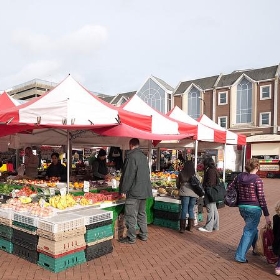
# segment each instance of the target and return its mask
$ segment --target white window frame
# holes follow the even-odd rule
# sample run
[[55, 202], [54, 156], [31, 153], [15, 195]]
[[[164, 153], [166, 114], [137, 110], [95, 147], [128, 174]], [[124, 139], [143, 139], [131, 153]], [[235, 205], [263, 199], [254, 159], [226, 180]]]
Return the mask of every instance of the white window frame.
[[[271, 87], [272, 89], [271, 85], [264, 85], [260, 86], [260, 100], [264, 100], [271, 99]], [[269, 87], [269, 97], [263, 97], [262, 94], [262, 89], [266, 87]]]
[[226, 129], [228, 128], [228, 117], [226, 116], [221, 116], [219, 117], [218, 118], [218, 123], [221, 127], [221, 119], [225, 118], [226, 123], [226, 127], [222, 127]]
[[[218, 95], [218, 105], [227, 105], [228, 103], [228, 92], [226, 91], [222, 91], [224, 92], [219, 92]], [[226, 94], [226, 102], [225, 103], [221, 103], [220, 100], [220, 95], [222, 94]]]
[[[271, 112], [262, 112], [260, 113], [259, 126], [263, 126], [261, 127], [266, 126], [271, 126]], [[263, 124], [262, 121], [262, 115], [265, 115], [263, 114], [268, 114], [269, 116], [269, 123], [267, 124]]]

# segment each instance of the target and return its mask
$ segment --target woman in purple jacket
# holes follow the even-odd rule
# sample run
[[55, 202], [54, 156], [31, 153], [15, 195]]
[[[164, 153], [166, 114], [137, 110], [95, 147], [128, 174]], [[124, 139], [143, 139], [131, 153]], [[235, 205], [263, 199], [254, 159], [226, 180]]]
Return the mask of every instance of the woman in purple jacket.
[[253, 255], [255, 245], [258, 238], [258, 227], [262, 213], [264, 214], [267, 224], [271, 224], [271, 222], [265, 198], [262, 179], [256, 174], [259, 168], [259, 159], [253, 158], [246, 162], [245, 169], [248, 172], [244, 172], [238, 175], [228, 187], [229, 188], [237, 188], [238, 194], [238, 205], [240, 213], [245, 222], [245, 225], [243, 230], [243, 234], [239, 243], [235, 256], [235, 261], [242, 263], [247, 263], [246, 255], [251, 246], [253, 247]]

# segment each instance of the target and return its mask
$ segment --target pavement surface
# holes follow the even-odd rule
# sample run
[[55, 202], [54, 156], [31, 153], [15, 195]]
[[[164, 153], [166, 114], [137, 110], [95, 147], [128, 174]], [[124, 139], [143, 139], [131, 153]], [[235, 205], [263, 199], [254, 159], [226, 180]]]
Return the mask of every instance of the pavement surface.
[[[187, 232], [181, 234], [174, 230], [153, 225], [149, 225], [149, 238], [147, 242], [137, 240], [136, 244], [121, 244], [117, 240], [113, 240], [114, 251], [109, 254], [58, 273], [53, 273], [14, 255], [0, 251], [0, 279], [8, 280], [13, 279], [25, 280], [54, 279], [60, 280], [113, 279], [119, 280], [130, 279], [136, 280], [149, 279], [187, 279], [202, 280], [207, 279], [211, 280], [220, 279], [256, 279], [267, 280], [280, 278], [274, 274], [274, 265], [268, 264], [262, 256], [253, 256], [250, 249], [247, 256], [249, 263], [240, 264], [234, 261], [234, 254], [242, 233], [244, 223], [237, 208], [224, 207], [219, 209], [220, 219], [220, 231], [209, 233], [199, 232], [196, 228], [193, 233]], [[280, 179], [264, 179], [265, 194], [272, 219], [276, 202], [280, 199]], [[265, 220], [262, 215], [260, 226], [265, 225]], [[204, 207], [204, 221], [206, 216], [206, 211]], [[203, 225], [203, 221], [198, 224]]]

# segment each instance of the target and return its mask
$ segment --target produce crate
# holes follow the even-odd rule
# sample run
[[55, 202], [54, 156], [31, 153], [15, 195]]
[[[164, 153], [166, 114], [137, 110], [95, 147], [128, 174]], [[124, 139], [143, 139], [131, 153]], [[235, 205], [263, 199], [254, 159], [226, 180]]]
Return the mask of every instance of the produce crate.
[[16, 221], [12, 221], [12, 228], [15, 229], [31, 234], [36, 235], [37, 233], [37, 227], [32, 226], [22, 223]]
[[155, 201], [154, 205], [154, 209], [160, 210], [164, 211], [173, 212], [179, 213], [181, 210], [181, 204], [165, 202], [159, 201]]
[[104, 226], [89, 230], [86, 231], [85, 238], [86, 243], [94, 242], [94, 241], [111, 236], [113, 236], [112, 226], [111, 225], [108, 225]]
[[39, 237], [37, 235], [33, 235], [25, 232], [14, 229], [12, 240], [13, 243], [30, 250], [36, 250], [37, 248], [38, 241]]
[[110, 240], [91, 246], [87, 246], [85, 252], [86, 260], [89, 261], [93, 259], [97, 258], [110, 253], [113, 251], [112, 241]]
[[15, 212], [13, 218], [13, 220], [20, 223], [29, 225], [35, 227], [37, 227], [38, 219], [38, 217], [33, 217], [27, 214], [20, 214]]
[[14, 211], [10, 209], [0, 209], [0, 217], [6, 219], [12, 220], [14, 215]]
[[30, 250], [24, 247], [20, 246], [16, 244], [14, 244], [13, 247], [13, 254], [19, 256], [21, 258], [25, 259], [30, 262], [36, 264], [38, 260], [38, 252], [35, 250]]
[[71, 230], [74, 229], [84, 226], [84, 218], [80, 216], [74, 214], [66, 213], [67, 214], [62, 214], [46, 219], [40, 219], [38, 222], [38, 228], [47, 231], [54, 233]]
[[173, 212], [165, 211], [154, 209], [154, 218], [166, 219], [169, 220], [178, 221], [180, 218], [180, 212]]
[[38, 265], [46, 269], [56, 273], [67, 269], [68, 268], [75, 266], [82, 263], [86, 262], [85, 254], [85, 250], [68, 255], [67, 255], [61, 258], [56, 259], [41, 253], [39, 255]]
[[104, 208], [103, 210], [112, 211], [113, 213], [113, 222], [115, 221], [120, 214], [124, 212], [124, 206], [126, 205], [122, 204], [120, 204], [118, 205]]
[[0, 238], [0, 249], [9, 253], [12, 253], [13, 251], [13, 243], [4, 239]]
[[1, 225], [12, 226], [12, 220], [10, 219], [8, 219], [0, 217], [0, 223]]
[[103, 238], [89, 243], [87, 243], [88, 248], [90, 246], [91, 246], [95, 245], [99, 243], [105, 242], [105, 241], [113, 239], [113, 236], [108, 236], [110, 237]]
[[86, 232], [86, 227], [84, 226], [78, 228], [66, 231], [64, 231], [56, 233], [52, 233], [44, 230], [38, 229], [37, 230], [37, 235], [44, 238], [55, 241], [61, 241], [65, 239], [74, 237], [75, 236], [84, 235]]
[[100, 222], [106, 220], [112, 220], [113, 218], [113, 211], [102, 210], [90, 208], [87, 209], [75, 211], [75, 215], [78, 215], [83, 217], [85, 221], [85, 225], [96, 224], [94, 223]]
[[154, 220], [153, 224], [156, 225], [169, 228], [177, 230], [179, 230], [180, 226], [180, 222], [178, 221], [165, 220], [163, 219], [158, 218], [154, 218]]
[[146, 208], [147, 220], [147, 224], [151, 224], [153, 222], [154, 216], [153, 209], [154, 203], [154, 199], [152, 196], [150, 199], [149, 197], [146, 201]]
[[108, 220], [107, 220], [99, 222], [92, 224], [86, 225], [86, 230], [94, 229], [100, 227], [108, 225], [112, 225], [113, 221], [112, 219]]
[[65, 256], [73, 254], [77, 252], [84, 251], [86, 247], [87, 246], [82, 246], [84, 247], [77, 248], [66, 252], [61, 254], [54, 255], [44, 251], [40, 249], [37, 249], [38, 252], [55, 259], [61, 258]]
[[37, 247], [37, 250], [43, 253], [46, 251], [47, 255], [54, 257], [55, 259], [57, 255], [60, 255], [73, 250], [87, 246], [86, 245], [84, 235], [81, 235], [77, 236], [60, 241], [55, 241], [40, 237], [39, 240]]
[[12, 228], [9, 226], [4, 225], [0, 224], [0, 238], [10, 241], [12, 240], [13, 232], [13, 228]]

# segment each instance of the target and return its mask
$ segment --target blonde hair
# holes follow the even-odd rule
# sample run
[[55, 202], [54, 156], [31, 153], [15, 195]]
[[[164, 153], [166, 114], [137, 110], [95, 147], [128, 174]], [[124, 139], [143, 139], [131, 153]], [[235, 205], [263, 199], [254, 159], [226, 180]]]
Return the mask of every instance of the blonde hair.
[[254, 170], [254, 169], [259, 167], [259, 159], [255, 158], [252, 158], [248, 160], [247, 161], [245, 166], [245, 170], [249, 173]]
[[278, 201], [275, 207], [275, 210], [276, 214], [280, 216], [280, 201]]

